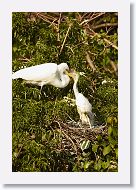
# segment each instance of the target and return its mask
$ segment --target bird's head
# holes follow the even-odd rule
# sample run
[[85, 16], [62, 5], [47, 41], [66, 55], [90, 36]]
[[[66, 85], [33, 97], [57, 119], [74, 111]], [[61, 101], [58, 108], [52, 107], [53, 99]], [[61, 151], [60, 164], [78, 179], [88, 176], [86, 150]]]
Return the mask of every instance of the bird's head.
[[82, 77], [83, 75], [84, 77], [84, 73], [82, 72], [77, 72], [77, 71], [73, 69], [69, 69], [69, 71], [65, 71], [65, 73], [70, 77], [74, 79], [72, 80], [77, 80], [81, 74]]
[[60, 63], [62, 64], [58, 65], [59, 71], [63, 72], [62, 73], [66, 71], [69, 71], [69, 67], [68, 67], [67, 63]]

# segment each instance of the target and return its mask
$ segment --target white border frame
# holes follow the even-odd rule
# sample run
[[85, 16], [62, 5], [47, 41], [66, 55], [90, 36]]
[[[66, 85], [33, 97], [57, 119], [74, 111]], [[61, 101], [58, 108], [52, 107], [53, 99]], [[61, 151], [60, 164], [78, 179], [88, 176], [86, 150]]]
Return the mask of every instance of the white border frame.
[[[0, 24], [1, 28], [0, 33], [0, 55], [0, 72], [1, 89], [0, 98], [0, 181], [5, 184], [130, 184], [130, 43], [130, 5], [127, 0], [121, 1], [116, 0], [112, 1], [106, 0], [70, 0], [66, 1], [62, 0], [40, 0], [36, 1], [30, 0], [21, 0], [17, 1], [13, 0], [3, 0], [0, 4]], [[118, 161], [119, 171], [117, 172], [49, 172], [12, 172], [12, 81], [11, 77], [12, 71], [12, 12], [36, 12], [34, 11], [41, 12], [112, 12], [118, 12], [119, 16], [118, 25], [118, 36], [119, 41], [118, 45], [119, 49], [118, 59], [119, 65], [119, 97], [118, 101], [119, 118], [119, 139], [118, 143], [119, 147], [119, 163]]]

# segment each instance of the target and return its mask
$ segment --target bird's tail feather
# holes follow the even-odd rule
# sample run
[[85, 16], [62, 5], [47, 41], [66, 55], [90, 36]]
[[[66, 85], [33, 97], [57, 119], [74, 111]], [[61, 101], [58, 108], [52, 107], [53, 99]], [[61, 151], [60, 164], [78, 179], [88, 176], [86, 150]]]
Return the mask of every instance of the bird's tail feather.
[[19, 72], [14, 72], [16, 73], [12, 73], [12, 79], [16, 79], [20, 78], [19, 74], [17, 73]]

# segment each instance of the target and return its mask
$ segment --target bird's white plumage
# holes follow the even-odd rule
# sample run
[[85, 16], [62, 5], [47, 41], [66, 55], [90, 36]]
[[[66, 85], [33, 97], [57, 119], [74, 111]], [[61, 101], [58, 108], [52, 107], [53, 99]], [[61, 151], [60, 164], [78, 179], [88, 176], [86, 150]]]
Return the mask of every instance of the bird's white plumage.
[[44, 80], [50, 77], [50, 76], [55, 74], [57, 70], [57, 65], [54, 63], [49, 63], [45, 64], [37, 65], [22, 69], [14, 73], [13, 73], [12, 77], [13, 75], [13, 79], [20, 78], [24, 79], [25, 80], [35, 80], [37, 81]]
[[69, 69], [68, 65], [66, 63], [62, 63], [59, 65], [58, 65], [54, 63], [46, 63], [44, 64], [33, 66], [19, 70], [14, 73], [13, 72], [12, 79], [16, 79], [20, 78], [24, 79], [27, 83], [35, 84], [41, 86], [41, 87], [46, 84], [52, 85], [59, 88], [63, 88], [69, 84], [70, 79], [64, 72], [64, 71]]
[[80, 116], [80, 120], [81, 120], [83, 124], [88, 124], [91, 128], [92, 126], [93, 121], [92, 118], [93, 120], [92, 115], [93, 117], [92, 110], [92, 106], [86, 97], [81, 93], [80, 94], [77, 87], [77, 83], [79, 78], [78, 72], [77, 74], [75, 71], [68, 76], [70, 76], [74, 79], [74, 83], [73, 88], [76, 100], [76, 102], [77, 110]]
[[88, 100], [83, 94], [79, 93], [76, 97], [76, 104], [78, 109], [80, 109], [80, 111], [86, 113], [92, 111], [92, 106]]

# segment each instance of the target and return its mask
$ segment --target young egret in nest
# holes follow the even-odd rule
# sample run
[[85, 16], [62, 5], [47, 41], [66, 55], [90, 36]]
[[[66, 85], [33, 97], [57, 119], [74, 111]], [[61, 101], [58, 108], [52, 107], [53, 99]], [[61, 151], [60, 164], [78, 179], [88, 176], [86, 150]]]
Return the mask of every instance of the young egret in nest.
[[81, 124], [85, 124], [90, 126], [90, 128], [92, 127], [93, 119], [92, 106], [86, 97], [81, 93], [79, 93], [78, 89], [77, 84], [79, 77], [80, 74], [83, 75], [80, 73], [78, 73], [74, 70], [70, 70], [72, 71], [68, 73], [69, 76], [73, 78], [74, 82], [73, 86], [73, 90], [75, 95], [77, 110], [79, 114], [81, 122], [83, 123]]
[[12, 79], [16, 79], [20, 78], [25, 80], [26, 83], [28, 83], [40, 86], [42, 90], [42, 88], [43, 86], [49, 84], [47, 85], [52, 85], [59, 88], [63, 88], [67, 86], [68, 85], [70, 80], [69, 76], [64, 72], [67, 70], [69, 70], [67, 63], [62, 63], [58, 65], [54, 63], [46, 63], [44, 64], [33, 66], [19, 70], [12, 74]]

